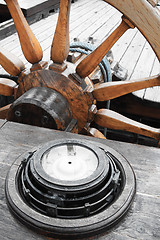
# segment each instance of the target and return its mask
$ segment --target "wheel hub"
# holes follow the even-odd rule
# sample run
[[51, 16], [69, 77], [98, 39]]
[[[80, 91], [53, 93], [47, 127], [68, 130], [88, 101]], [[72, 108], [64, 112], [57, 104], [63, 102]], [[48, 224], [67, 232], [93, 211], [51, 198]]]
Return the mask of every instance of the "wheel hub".
[[[45, 94], [45, 98], [47, 100], [46, 108], [52, 108], [56, 112], [60, 111], [64, 113], [67, 109], [60, 110], [61, 107], [59, 103], [51, 107], [52, 101], [50, 101], [48, 106], [49, 96], [50, 91], [53, 90], [57, 92], [57, 94], [61, 94], [63, 96], [60, 98], [65, 98], [65, 100], [68, 104], [71, 111], [72, 118], [77, 120], [78, 126], [80, 132], [86, 124], [86, 123], [90, 121], [89, 111], [93, 103], [93, 98], [91, 94], [87, 92], [79, 85], [78, 85], [76, 80], [71, 76], [66, 78], [63, 74], [55, 72], [51, 70], [42, 70], [34, 71], [24, 76], [23, 74], [19, 76], [19, 85], [17, 93], [17, 97], [18, 97], [17, 101], [14, 105], [18, 106], [23, 104], [24, 100], [23, 94], [27, 94], [26, 92], [34, 88], [38, 88], [39, 90], [42, 88], [48, 88], [49, 95]], [[43, 105], [43, 92], [39, 93], [37, 91], [37, 95], [32, 96], [30, 104], [32, 104], [36, 96], [38, 98], [39, 104]], [[61, 120], [61, 125], [63, 125], [65, 120], [65, 118]], [[14, 106], [10, 109], [13, 109], [12, 113], [10, 115], [14, 115]], [[10, 119], [8, 119], [13, 121], [13, 117]], [[28, 121], [27, 118], [26, 116], [26, 121]], [[61, 128], [56, 127], [60, 130]]]

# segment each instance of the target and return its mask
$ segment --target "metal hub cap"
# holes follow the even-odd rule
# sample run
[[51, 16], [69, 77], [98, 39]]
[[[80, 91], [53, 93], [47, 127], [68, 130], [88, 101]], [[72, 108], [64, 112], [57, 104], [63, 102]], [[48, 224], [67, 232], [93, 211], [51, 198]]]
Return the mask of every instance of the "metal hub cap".
[[41, 160], [41, 163], [44, 170], [49, 176], [56, 178], [60, 180], [69, 181], [74, 181], [83, 179], [89, 177], [96, 169], [98, 165], [98, 159], [95, 153], [87, 148], [86, 147], [75, 144], [69, 143], [71, 144], [65, 144], [58, 146], [54, 147], [45, 153], [44, 154]]

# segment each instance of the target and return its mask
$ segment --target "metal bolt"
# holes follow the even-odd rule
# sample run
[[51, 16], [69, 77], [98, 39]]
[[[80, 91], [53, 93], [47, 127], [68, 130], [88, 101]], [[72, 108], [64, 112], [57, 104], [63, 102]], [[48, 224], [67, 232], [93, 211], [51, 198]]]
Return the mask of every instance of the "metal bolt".
[[21, 117], [22, 115], [20, 111], [18, 110], [15, 111], [15, 116], [17, 117]]

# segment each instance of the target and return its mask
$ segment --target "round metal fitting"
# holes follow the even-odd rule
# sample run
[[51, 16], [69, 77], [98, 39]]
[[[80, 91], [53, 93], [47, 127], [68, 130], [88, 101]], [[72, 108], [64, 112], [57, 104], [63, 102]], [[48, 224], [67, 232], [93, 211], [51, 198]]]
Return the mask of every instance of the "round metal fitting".
[[41, 147], [33, 149], [31, 152], [25, 154], [17, 159], [12, 166], [8, 174], [6, 181], [6, 194], [7, 202], [11, 210], [21, 221], [39, 231], [49, 236], [56, 236], [60, 238], [73, 238], [94, 235], [112, 227], [124, 216], [130, 206], [134, 196], [136, 186], [134, 173], [128, 162], [119, 154], [105, 145], [82, 140], [70, 139], [64, 139], [50, 142]]

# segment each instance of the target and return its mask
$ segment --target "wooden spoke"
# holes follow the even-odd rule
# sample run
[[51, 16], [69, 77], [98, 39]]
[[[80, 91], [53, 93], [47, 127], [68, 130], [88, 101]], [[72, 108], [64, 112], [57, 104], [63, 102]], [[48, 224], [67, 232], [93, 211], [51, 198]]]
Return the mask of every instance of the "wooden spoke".
[[145, 0], [122, 0], [124, 1], [116, 0], [103, 0], [105, 1], [113, 6], [123, 13], [126, 17], [132, 21], [137, 28], [141, 31], [144, 36], [148, 41], [156, 54], [159, 60], [160, 60], [160, 40], [159, 42], [160, 36], [160, 30], [159, 32], [160, 20], [159, 11], [155, 11], [151, 4], [147, 3], [149, 2]]
[[14, 21], [19, 37], [23, 53], [25, 57], [29, 62], [33, 64], [38, 62], [42, 59], [43, 53], [42, 54], [42, 49], [39, 43], [35, 37], [28, 24], [23, 14], [17, 1], [18, 0], [5, 0], [6, 3]]
[[83, 78], [87, 77], [90, 74], [95, 70], [97, 66], [101, 61], [107, 53], [120, 37], [130, 28], [134, 28], [133, 24], [127, 19], [124, 17], [123, 16], [121, 24], [118, 27], [105, 41], [90, 54], [83, 60], [80, 62], [76, 69], [76, 72]]
[[8, 105], [1, 108], [0, 109], [0, 119], [6, 119], [7, 117], [8, 111], [11, 105], [11, 104]]
[[15, 82], [9, 79], [1, 79], [0, 77], [0, 95], [8, 96], [12, 96], [14, 93], [14, 89], [17, 85]]
[[90, 128], [88, 131], [89, 135], [97, 138], [106, 139], [106, 138], [98, 129], [94, 128]]
[[139, 134], [153, 138], [159, 141], [160, 137], [160, 129], [155, 128], [139, 123], [121, 115], [113, 111], [106, 109], [99, 109], [95, 117], [95, 122], [99, 125], [103, 127], [105, 127], [117, 130], [122, 130], [131, 132]]
[[60, 7], [58, 20], [55, 33], [52, 44], [51, 51], [51, 58], [53, 62], [57, 63], [62, 64], [67, 57], [69, 52], [69, 22], [70, 10], [71, 0], [61, 0], [60, 3]]
[[25, 67], [22, 61], [17, 57], [13, 54], [4, 49], [5, 48], [0, 47], [0, 66], [1, 64], [3, 68], [10, 74], [14, 76], [18, 76], [21, 72], [22, 71], [26, 68]]
[[146, 79], [135, 80], [125, 81], [121, 81], [104, 83], [97, 85], [93, 91], [93, 94], [97, 101], [106, 101], [123, 95], [142, 89], [155, 86], [160, 86], [160, 75], [157, 75], [157, 76], [145, 78]]

